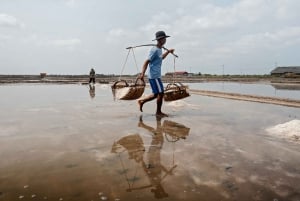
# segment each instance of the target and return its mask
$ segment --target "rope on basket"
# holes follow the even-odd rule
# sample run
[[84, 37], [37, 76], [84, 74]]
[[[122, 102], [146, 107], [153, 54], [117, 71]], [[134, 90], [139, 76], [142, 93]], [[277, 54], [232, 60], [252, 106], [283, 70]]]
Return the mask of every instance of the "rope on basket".
[[119, 82], [121, 80], [125, 67], [127, 63], [130, 52], [131, 50], [132, 52], [132, 56], [133, 54], [134, 62], [137, 70], [137, 74], [139, 71], [135, 55], [133, 48], [128, 48], [127, 47], [128, 51], [125, 61], [121, 70], [121, 71], [119, 78]]
[[176, 58], [174, 55], [173, 59], [174, 63], [173, 61], [174, 74], [173, 72], [173, 78], [172, 82], [175, 83], [176, 73], [175, 65], [176, 61], [175, 63], [176, 59]]
[[173, 58], [174, 60], [173, 65], [174, 73], [173, 71], [172, 81], [165, 87], [164, 100], [167, 101], [173, 101], [177, 100], [190, 96], [190, 95], [187, 89], [188, 89], [188, 86], [183, 85], [181, 82], [176, 82], [176, 69], [175, 65], [177, 56], [176, 55], [172, 55], [174, 56]]
[[114, 83], [111, 87], [114, 99], [125, 100], [134, 100], [140, 97], [141, 97], [144, 92], [145, 88], [145, 82], [141, 78], [137, 77], [133, 83], [129, 83], [125, 80], [122, 79], [122, 76], [126, 65], [127, 65], [130, 52], [132, 51], [132, 54], [137, 71], [137, 73], [139, 73], [139, 69], [137, 63], [137, 62], [133, 48], [127, 48], [128, 52], [126, 56], [125, 61], [121, 70], [121, 72], [118, 81], [114, 82]]

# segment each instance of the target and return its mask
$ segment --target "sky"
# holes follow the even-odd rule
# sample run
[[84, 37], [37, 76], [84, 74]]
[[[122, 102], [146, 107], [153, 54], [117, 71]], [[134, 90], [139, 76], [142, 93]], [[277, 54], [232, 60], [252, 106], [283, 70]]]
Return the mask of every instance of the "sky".
[[[42, 72], [49, 74], [73, 74], [88, 74], [90, 69], [94, 68], [97, 74], [135, 74], [141, 71], [142, 65], [148, 55], [150, 47], [142, 47], [136, 48], [129, 52], [126, 47], [145, 44], [154, 44], [155, 32], [162, 30], [171, 36], [167, 40], [165, 47], [175, 49], [178, 59], [170, 55], [163, 61], [162, 73], [177, 71], [187, 71], [192, 73], [213, 74], [268, 74], [277, 66], [300, 66], [300, 0], [154, 0], [150, 1], [136, 0], [11, 0], [0, 0], [0, 74], [38, 74]], [[128, 52], [128, 59], [125, 63]]]

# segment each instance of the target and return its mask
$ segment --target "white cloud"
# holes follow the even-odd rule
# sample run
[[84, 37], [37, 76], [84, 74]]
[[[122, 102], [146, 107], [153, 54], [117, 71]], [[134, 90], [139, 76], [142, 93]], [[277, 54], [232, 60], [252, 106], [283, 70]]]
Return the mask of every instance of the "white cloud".
[[233, 17], [237, 17], [240, 21], [243, 21], [253, 23], [257, 21], [262, 19], [265, 15], [269, 15], [269, 13], [272, 9], [273, 6], [271, 4], [269, 0], [242, 0], [236, 4], [231, 8], [231, 12], [235, 13], [235, 16]]
[[206, 6], [207, 11], [205, 11], [201, 17], [195, 18], [194, 22], [196, 27], [198, 27], [202, 29], [212, 29], [223, 28], [227, 28], [231, 27], [237, 23], [238, 19], [239, 18], [236, 18], [235, 14], [231, 8], [223, 8], [215, 6], [209, 5]]
[[300, 27], [287, 27], [287, 28], [274, 32], [256, 33], [248, 35], [246, 35], [240, 38], [234, 45], [234, 46], [253, 51], [260, 50], [258, 49], [270, 50], [274, 48], [278, 50], [278, 49], [283, 48], [290, 46], [294, 46], [298, 44], [299, 44], [300, 40], [299, 41], [300, 35]]
[[278, 18], [287, 20], [290, 19], [297, 18], [300, 8], [300, 1], [296, 0], [278, 0], [274, 2], [276, 6], [277, 9], [275, 11]]
[[24, 27], [24, 24], [20, 22], [13, 16], [5, 14], [1, 13], [3, 14], [0, 13], [0, 27]]
[[109, 37], [121, 37], [125, 35], [126, 35], [126, 31], [123, 29], [119, 28], [117, 29], [113, 29], [109, 31]]
[[[202, 52], [202, 56], [204, 59], [211, 60], [217, 59], [221, 60], [225, 60], [231, 58], [238, 58], [242, 55], [248, 56], [249, 61], [266, 54], [268, 51], [269, 53], [276, 52], [280, 52], [284, 48], [291, 46], [296, 46], [300, 44], [300, 27], [288, 27], [288, 28], [274, 32], [255, 33], [241, 36], [239, 39], [226, 42], [227, 43], [217, 45], [213, 47], [205, 49], [207, 50]], [[242, 60], [240, 63], [243, 64]]]
[[49, 41], [49, 44], [51, 44], [55, 46], [69, 47], [79, 45], [81, 42], [81, 40], [77, 38], [71, 38], [71, 39], [55, 40]]
[[186, 14], [182, 14], [179, 16], [175, 17], [175, 23], [176, 27], [180, 27], [182, 31], [188, 31], [196, 32], [207, 30], [226, 29], [233, 28], [242, 20], [249, 16], [247, 15], [243, 16], [244, 10], [238, 7], [242, 6], [236, 5], [225, 7], [220, 7], [215, 5], [209, 4], [205, 4], [196, 11]]
[[289, 27], [285, 29], [281, 30], [280, 30], [276, 33], [270, 36], [277, 40], [279, 44], [282, 44], [286, 46], [294, 45], [298, 45], [300, 42], [300, 26], [298, 27]]
[[0, 34], [0, 42], [1, 40], [4, 41], [8, 40], [12, 38], [11, 36], [5, 35]]
[[68, 7], [74, 7], [76, 4], [76, 0], [66, 0], [65, 2]]
[[126, 38], [134, 35], [135, 33], [128, 30], [126, 30], [122, 28], [114, 28], [116, 29], [112, 29], [108, 31], [108, 33], [105, 38], [105, 41], [110, 44], [117, 44], [121, 42], [119, 41], [123, 41]]
[[172, 16], [165, 12], [162, 12], [158, 13], [159, 14], [153, 16], [151, 21], [156, 24], [168, 24], [171, 20], [172, 22]]
[[42, 36], [35, 34], [34, 34], [27, 36], [23, 36], [22, 40], [23, 44], [25, 44], [28, 46], [33, 46], [42, 47], [40, 46], [49, 47], [67, 47], [71, 48], [79, 45], [83, 42], [81, 40], [77, 38], [59, 39], [49, 39]]

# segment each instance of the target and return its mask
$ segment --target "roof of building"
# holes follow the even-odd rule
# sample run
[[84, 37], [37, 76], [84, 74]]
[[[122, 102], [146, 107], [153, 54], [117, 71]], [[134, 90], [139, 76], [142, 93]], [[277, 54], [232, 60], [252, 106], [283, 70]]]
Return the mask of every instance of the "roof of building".
[[188, 72], [186, 71], [176, 71], [174, 72], [168, 72], [165, 74], [179, 74], [177, 75], [184, 74], [188, 74]]
[[300, 74], [300, 66], [289, 66], [287, 67], [278, 67], [271, 71], [271, 74], [280, 74], [289, 73], [293, 73]]

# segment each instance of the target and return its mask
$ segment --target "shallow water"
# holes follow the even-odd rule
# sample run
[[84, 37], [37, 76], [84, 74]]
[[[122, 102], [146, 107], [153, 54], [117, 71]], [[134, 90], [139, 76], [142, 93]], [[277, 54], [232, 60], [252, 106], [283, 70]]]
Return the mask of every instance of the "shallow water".
[[284, 84], [277, 84], [255, 83], [248, 83], [228, 82], [205, 82], [201, 83], [188, 83], [188, 84], [191, 89], [198, 89], [216, 91], [235, 93], [238, 93], [250, 95], [256, 95], [273, 97], [284, 98], [292, 99], [296, 100], [300, 100], [300, 86], [298, 85]]
[[[134, 200], [153, 200], [161, 198], [167, 200], [300, 200], [300, 154], [299, 139], [286, 135], [277, 135], [269, 130], [281, 124], [290, 125], [299, 130], [299, 119], [300, 109], [275, 105], [229, 100], [195, 95], [179, 101], [164, 103], [163, 110], [171, 116], [159, 120], [154, 116], [155, 102], [146, 103], [143, 114], [139, 112], [136, 101], [114, 101], [109, 85], [95, 85], [95, 92], [85, 85], [24, 85], [0, 85], [0, 200]], [[151, 92], [146, 88], [146, 94]]]

